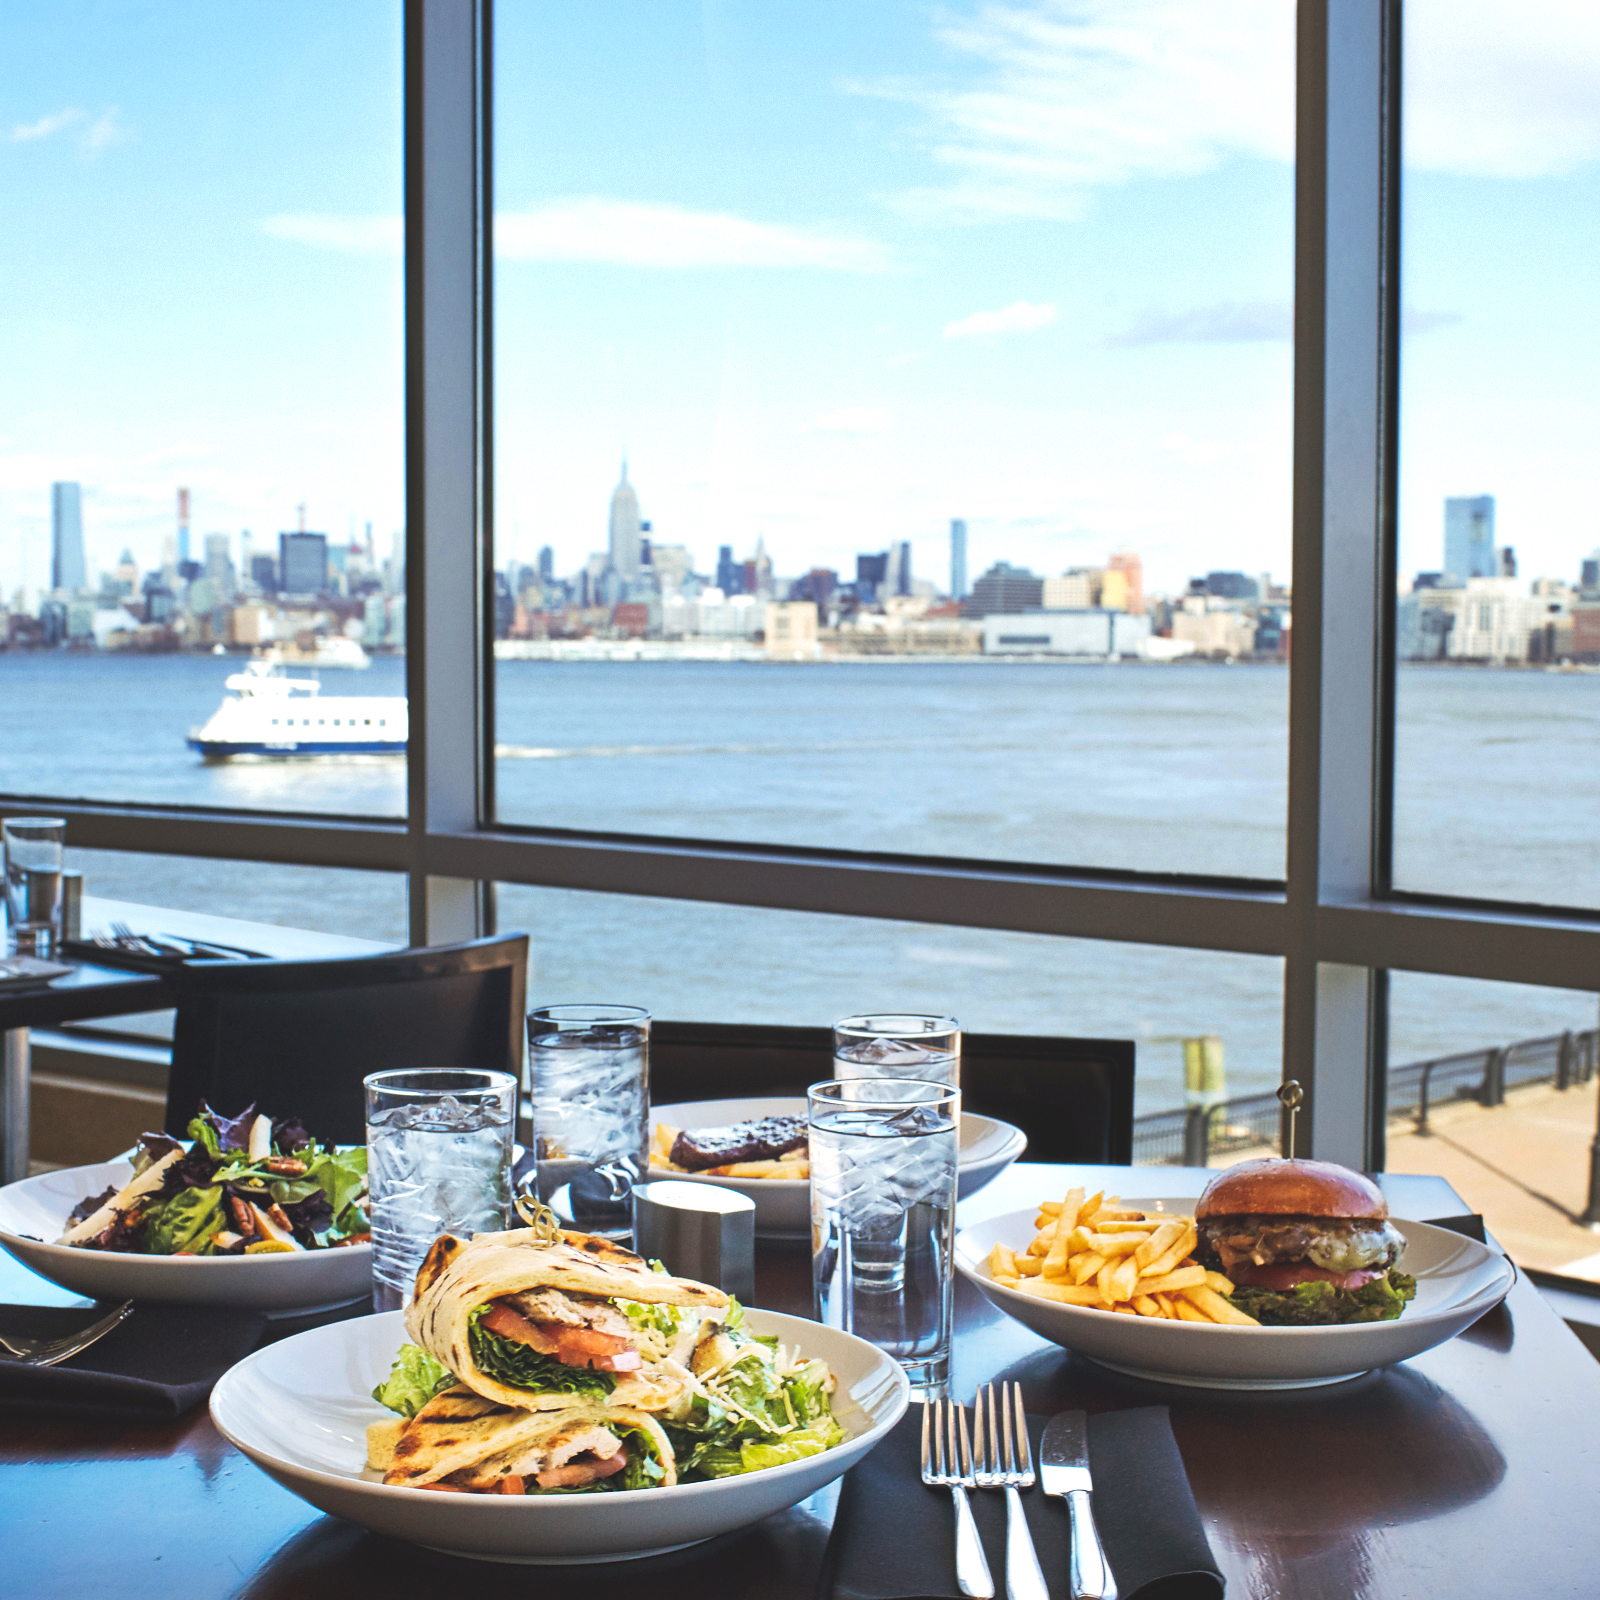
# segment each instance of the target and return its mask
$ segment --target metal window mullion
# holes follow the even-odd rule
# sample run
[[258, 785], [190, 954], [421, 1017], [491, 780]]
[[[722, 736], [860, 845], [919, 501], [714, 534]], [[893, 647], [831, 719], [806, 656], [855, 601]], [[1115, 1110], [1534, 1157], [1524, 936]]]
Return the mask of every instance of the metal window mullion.
[[420, 945], [473, 937], [484, 925], [483, 891], [477, 882], [428, 873], [424, 845], [429, 833], [475, 828], [483, 811], [487, 762], [492, 759], [483, 668], [484, 600], [490, 482], [487, 370], [489, 243], [487, 143], [489, 0], [406, 0], [405, 108], [408, 686], [410, 729], [408, 781], [412, 942]]
[[1383, 773], [1382, 602], [1386, 396], [1386, 130], [1389, 11], [1383, 0], [1304, 0], [1300, 8], [1297, 123], [1294, 504], [1294, 650], [1291, 688], [1288, 928], [1285, 980], [1285, 1073], [1299, 1078], [1311, 1092], [1298, 1130], [1300, 1151], [1362, 1167], [1372, 1162], [1369, 1110], [1378, 1073], [1372, 969], [1321, 959], [1318, 912], [1323, 902], [1365, 901], [1372, 895]]

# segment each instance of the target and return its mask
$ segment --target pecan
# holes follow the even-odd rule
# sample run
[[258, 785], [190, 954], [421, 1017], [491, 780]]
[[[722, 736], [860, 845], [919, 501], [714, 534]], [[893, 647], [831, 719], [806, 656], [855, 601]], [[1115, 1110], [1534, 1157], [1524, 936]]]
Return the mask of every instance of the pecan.
[[305, 1174], [308, 1169], [306, 1163], [294, 1157], [279, 1156], [270, 1158], [266, 1163], [267, 1170], [274, 1175], [286, 1177], [297, 1177]]
[[236, 1196], [229, 1196], [228, 1206], [238, 1232], [246, 1240], [256, 1237], [257, 1230], [252, 1210], [248, 1202]]
[[279, 1204], [275, 1203], [266, 1209], [266, 1214], [273, 1223], [285, 1231], [292, 1231], [292, 1224]]

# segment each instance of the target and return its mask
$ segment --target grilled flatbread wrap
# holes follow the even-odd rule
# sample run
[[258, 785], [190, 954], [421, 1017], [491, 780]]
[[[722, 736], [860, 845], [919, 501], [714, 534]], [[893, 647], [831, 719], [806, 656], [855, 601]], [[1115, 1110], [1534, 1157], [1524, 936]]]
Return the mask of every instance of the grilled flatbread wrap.
[[[539, 1300], [574, 1298], [570, 1305], [588, 1314], [607, 1311], [594, 1303], [616, 1299], [718, 1310], [728, 1305], [728, 1297], [717, 1288], [653, 1271], [643, 1259], [610, 1241], [576, 1233], [564, 1233], [559, 1243], [545, 1243], [533, 1229], [476, 1236], [469, 1244], [447, 1234], [435, 1242], [417, 1275], [415, 1296], [405, 1316], [413, 1340], [480, 1396], [504, 1405], [530, 1410], [568, 1410], [575, 1396], [554, 1385], [548, 1394], [508, 1385], [479, 1370], [470, 1341], [473, 1311], [493, 1301], [513, 1302], [527, 1316], [540, 1317]], [[609, 1398], [611, 1405], [655, 1411], [670, 1406], [688, 1386], [688, 1379], [656, 1368], [620, 1371]], [[545, 1325], [560, 1331], [562, 1306], [552, 1308], [557, 1320]]]
[[603, 1462], [616, 1457], [629, 1430], [641, 1429], [653, 1440], [663, 1470], [662, 1487], [677, 1482], [671, 1443], [653, 1418], [632, 1408], [580, 1401], [569, 1395], [566, 1409], [529, 1411], [501, 1405], [458, 1385], [432, 1398], [402, 1430], [383, 1480], [386, 1484], [418, 1488], [450, 1478], [450, 1487], [493, 1493], [507, 1476], [536, 1481], [542, 1472], [556, 1481], [542, 1487], [581, 1485], [589, 1475], [600, 1476]]

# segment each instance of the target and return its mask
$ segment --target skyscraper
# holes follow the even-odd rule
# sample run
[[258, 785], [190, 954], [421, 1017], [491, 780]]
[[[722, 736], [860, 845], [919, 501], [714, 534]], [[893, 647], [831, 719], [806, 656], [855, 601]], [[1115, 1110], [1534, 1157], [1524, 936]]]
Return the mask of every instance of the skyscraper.
[[[1132, 614], [1143, 614], [1145, 609], [1142, 581], [1142, 562], [1139, 556], [1131, 552], [1117, 552], [1108, 557], [1107, 570], [1124, 573], [1126, 581], [1126, 610]], [[1266, 598], [1266, 586], [1263, 578], [1262, 589], [1262, 598]]]
[[883, 596], [906, 596], [912, 594], [911, 545], [909, 541], [891, 542], [887, 555], [887, 566], [883, 584]]
[[965, 598], [968, 592], [967, 581], [967, 526], [964, 519], [952, 519], [950, 526], [951, 552], [951, 571], [950, 590], [951, 598], [957, 600]]
[[190, 531], [190, 490], [185, 487], [180, 487], [177, 492], [178, 528], [178, 538], [177, 552], [180, 565], [191, 560]]
[[281, 592], [292, 595], [317, 595], [328, 591], [329, 573], [327, 538], [324, 533], [303, 532], [279, 532], [278, 580]]
[[73, 591], [81, 589], [86, 586], [86, 567], [82, 526], [80, 485], [75, 482], [57, 482], [52, 485], [52, 589]]
[[620, 481], [611, 497], [609, 532], [609, 553], [611, 567], [625, 585], [639, 580], [642, 532], [640, 511], [637, 496], [627, 477], [627, 463], [624, 459]]
[[1497, 576], [1495, 544], [1495, 502], [1493, 496], [1449, 497], [1445, 502], [1445, 537], [1444, 570], [1446, 575], [1462, 582], [1468, 579]]

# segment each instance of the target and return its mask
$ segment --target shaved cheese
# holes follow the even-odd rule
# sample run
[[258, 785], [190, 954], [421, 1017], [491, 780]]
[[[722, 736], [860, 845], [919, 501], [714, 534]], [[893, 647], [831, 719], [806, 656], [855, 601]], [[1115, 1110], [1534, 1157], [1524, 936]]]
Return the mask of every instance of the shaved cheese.
[[137, 1176], [116, 1195], [87, 1218], [68, 1229], [56, 1242], [61, 1245], [74, 1245], [96, 1237], [115, 1222], [118, 1216], [130, 1209], [138, 1200], [160, 1188], [167, 1168], [179, 1161], [185, 1152], [180, 1148], [169, 1152]]

